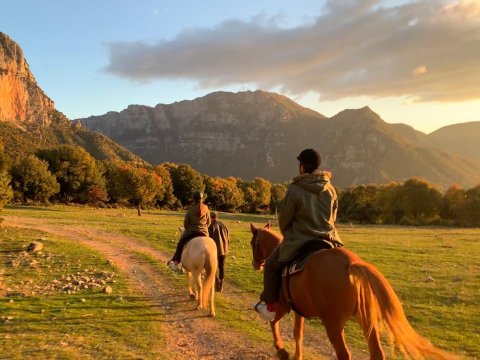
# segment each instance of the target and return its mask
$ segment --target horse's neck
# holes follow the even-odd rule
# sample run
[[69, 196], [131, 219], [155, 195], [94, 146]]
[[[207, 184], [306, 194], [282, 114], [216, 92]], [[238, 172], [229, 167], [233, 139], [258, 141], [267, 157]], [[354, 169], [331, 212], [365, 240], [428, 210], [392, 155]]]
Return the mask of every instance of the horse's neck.
[[267, 241], [265, 244], [265, 251], [268, 257], [273, 251], [281, 243], [283, 239], [280, 234], [276, 234], [278, 233], [271, 231], [265, 231]]

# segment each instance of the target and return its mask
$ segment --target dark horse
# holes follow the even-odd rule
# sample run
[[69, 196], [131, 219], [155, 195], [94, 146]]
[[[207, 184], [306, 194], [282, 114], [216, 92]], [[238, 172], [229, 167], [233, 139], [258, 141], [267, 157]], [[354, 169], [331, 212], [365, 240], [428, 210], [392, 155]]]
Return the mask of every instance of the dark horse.
[[[353, 317], [360, 323], [367, 341], [371, 359], [386, 359], [380, 341], [380, 331], [386, 332], [394, 349], [398, 348], [406, 358], [420, 359], [424, 358], [443, 359], [457, 359], [458, 357], [436, 348], [427, 340], [416, 333], [407, 320], [400, 302], [394, 291], [385, 278], [375, 267], [367, 263], [354, 253], [342, 247], [318, 252], [310, 258], [303, 271], [290, 277], [288, 285], [290, 292], [286, 291], [286, 279], [282, 279], [282, 286], [275, 319], [270, 323], [279, 359], [288, 359], [289, 355], [284, 348], [279, 329], [279, 320], [291, 309], [287, 301], [289, 293], [291, 302], [298, 313], [295, 313], [294, 334], [296, 345], [295, 359], [302, 359], [302, 347], [304, 318], [320, 318], [325, 327], [329, 339], [334, 348], [338, 359], [350, 359], [351, 356], [346, 344], [344, 334], [344, 327], [347, 321]], [[253, 267], [258, 270], [262, 269], [266, 259], [270, 254], [282, 241], [281, 235], [271, 230], [269, 223], [263, 228], [257, 228], [250, 223], [253, 236], [251, 242], [253, 253]]]

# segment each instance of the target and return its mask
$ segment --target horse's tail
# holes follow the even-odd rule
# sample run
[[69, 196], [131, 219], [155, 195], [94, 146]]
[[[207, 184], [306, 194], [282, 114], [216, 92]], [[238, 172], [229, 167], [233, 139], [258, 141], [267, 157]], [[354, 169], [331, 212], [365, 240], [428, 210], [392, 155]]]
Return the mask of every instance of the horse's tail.
[[350, 277], [357, 291], [357, 315], [364, 331], [368, 334], [375, 328], [388, 334], [393, 349], [398, 348], [407, 359], [420, 359], [424, 358], [441, 359], [458, 359], [458, 357], [436, 348], [427, 340], [421, 336], [412, 328], [405, 316], [401, 302], [388, 282], [382, 274], [373, 266], [364, 262], [358, 262], [350, 265], [349, 270]]
[[212, 251], [206, 251], [205, 262], [204, 266], [205, 272], [205, 276], [203, 281], [202, 292], [201, 297], [202, 295], [202, 301], [204, 305], [208, 304], [209, 300], [209, 295], [214, 289], [215, 278], [218, 266], [216, 247], [214, 247]]

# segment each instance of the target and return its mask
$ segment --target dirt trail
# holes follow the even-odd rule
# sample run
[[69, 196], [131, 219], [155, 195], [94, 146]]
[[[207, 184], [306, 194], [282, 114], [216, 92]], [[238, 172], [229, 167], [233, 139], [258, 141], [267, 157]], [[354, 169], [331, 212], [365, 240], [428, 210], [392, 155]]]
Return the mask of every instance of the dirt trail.
[[[240, 332], [229, 328], [212, 318], [207, 317], [207, 311], [195, 311], [195, 302], [188, 302], [186, 287], [180, 289], [174, 285], [164, 273], [147, 262], [139, 260], [137, 253], [146, 254], [161, 263], [166, 263], [167, 255], [134, 238], [106, 232], [95, 228], [70, 226], [44, 223], [39, 223], [38, 219], [25, 217], [5, 216], [4, 226], [18, 227], [34, 229], [80, 242], [86, 246], [99, 252], [120, 270], [129, 280], [132, 291], [150, 298], [159, 304], [165, 311], [166, 320], [162, 327], [162, 331], [166, 338], [166, 353], [173, 355], [175, 359], [213, 359], [217, 360], [228, 359], [274, 359], [274, 354], [272, 342], [256, 342]], [[329, 359], [334, 358], [331, 346], [324, 340], [319, 341], [318, 336], [311, 337], [307, 328], [305, 338], [305, 345], [304, 349], [306, 359]], [[219, 296], [234, 299], [236, 290], [228, 285], [224, 292]], [[282, 332], [292, 334], [291, 324], [282, 324], [286, 329]], [[354, 358], [365, 358], [365, 354], [353, 353]], [[240, 304], [247, 311], [249, 299]]]

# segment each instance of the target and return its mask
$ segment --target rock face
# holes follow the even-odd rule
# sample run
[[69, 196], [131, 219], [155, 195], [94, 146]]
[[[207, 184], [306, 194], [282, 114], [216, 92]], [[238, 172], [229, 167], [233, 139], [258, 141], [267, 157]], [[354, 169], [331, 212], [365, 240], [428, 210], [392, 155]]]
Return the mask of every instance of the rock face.
[[195, 168], [211, 176], [233, 176], [250, 179], [256, 176], [264, 177], [275, 182], [283, 182], [296, 175], [298, 167], [296, 157], [303, 148], [315, 147], [322, 155], [324, 169], [332, 170], [334, 184], [341, 187], [359, 184], [403, 181], [413, 177], [421, 177], [442, 187], [447, 187], [455, 183], [470, 186], [480, 183], [480, 170], [475, 164], [446, 151], [442, 147], [432, 143], [427, 135], [406, 126], [388, 124], [369, 108], [346, 110], [330, 118], [303, 107], [281, 95], [260, 91], [248, 92], [235, 93], [218, 92], [190, 101], [183, 101], [168, 105], [160, 104], [154, 107], [132, 105], [120, 112], [114, 112], [78, 120], [87, 128], [105, 134], [152, 164], [166, 161], [189, 164]]
[[46, 96], [42, 90], [38, 86], [20, 47], [5, 34], [0, 31], [0, 121], [6, 121], [13, 122], [19, 125], [25, 122], [41, 125], [49, 125], [51, 122], [51, 111], [54, 110], [54, 104], [52, 100]]
[[[183, 101], [168, 105], [159, 104], [155, 107], [132, 105], [121, 112], [110, 112], [102, 116], [79, 119], [82, 124], [91, 130], [100, 132], [110, 137], [152, 164], [156, 164], [166, 161], [189, 164], [210, 175], [228, 176], [235, 175], [248, 179], [258, 176], [279, 180], [286, 179], [296, 171], [295, 158], [293, 154], [303, 147], [305, 142], [312, 134], [309, 130], [325, 119], [323, 115], [301, 106], [281, 95], [259, 91], [253, 92], [248, 91], [240, 93], [218, 92], [190, 101]], [[293, 153], [289, 153], [288, 149], [294, 149]]]
[[26, 60], [20, 47], [5, 34], [0, 32], [0, 142], [4, 147], [9, 156], [13, 158], [24, 156], [34, 152], [40, 148], [59, 145], [75, 145], [84, 147], [91, 155], [100, 160], [105, 159], [117, 159], [139, 161], [139, 158], [101, 134], [91, 132], [76, 123], [72, 123], [66, 116], [55, 109], [53, 101], [45, 95], [41, 88], [37, 85]]

